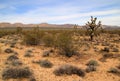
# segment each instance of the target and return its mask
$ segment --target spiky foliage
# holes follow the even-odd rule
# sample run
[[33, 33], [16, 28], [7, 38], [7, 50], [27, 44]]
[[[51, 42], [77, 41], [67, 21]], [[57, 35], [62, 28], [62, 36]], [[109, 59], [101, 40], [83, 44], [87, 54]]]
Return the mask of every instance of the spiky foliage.
[[97, 17], [93, 18], [93, 16], [91, 16], [91, 21], [89, 22], [90, 21], [87, 22], [85, 27], [86, 27], [88, 35], [90, 36], [90, 40], [92, 41], [95, 35], [97, 30], [99, 29], [97, 28], [101, 28], [102, 29], [101, 25], [101, 21], [97, 22], [99, 23], [97, 24], [96, 25]]

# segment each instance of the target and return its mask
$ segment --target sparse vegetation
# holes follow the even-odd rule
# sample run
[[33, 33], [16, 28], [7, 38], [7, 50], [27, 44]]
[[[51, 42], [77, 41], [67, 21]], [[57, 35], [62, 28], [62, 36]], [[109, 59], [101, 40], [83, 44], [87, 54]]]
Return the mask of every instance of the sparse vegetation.
[[7, 60], [10, 61], [18, 60], [19, 59], [16, 55], [12, 55], [8, 57]]
[[87, 61], [89, 62], [85, 65], [90, 66], [98, 66], [99, 65], [97, 61], [95, 60], [89, 60], [91, 61]]
[[77, 67], [70, 65], [65, 65], [61, 66], [58, 68], [54, 70], [54, 74], [58, 76], [65, 75], [63, 74], [69, 75], [76, 74], [76, 75], [84, 77], [85, 75], [85, 74], [84, 70], [81, 69]]
[[118, 68], [113, 68], [113, 67], [109, 69], [108, 72], [111, 73], [115, 74], [120, 75], [120, 70], [116, 69]]
[[43, 37], [43, 41], [45, 44], [45, 46], [52, 47], [53, 47], [55, 42], [54, 43], [55, 38], [54, 40], [54, 35], [51, 34], [51, 35], [48, 34]]
[[35, 62], [33, 62], [38, 64], [42, 67], [47, 68], [50, 68], [54, 65], [48, 60], [40, 60]]
[[3, 70], [2, 77], [4, 79], [9, 79], [13, 78], [11, 79], [24, 78], [28, 78], [33, 75], [32, 74], [32, 73], [28, 67], [13, 67], [15, 68], [11, 67], [13, 68], [9, 67], [11, 68], [6, 68]]
[[[118, 65], [118, 64], [120, 60], [120, 40], [119, 36], [120, 36], [119, 30], [105, 30], [100, 34], [99, 35], [99, 30], [97, 31], [96, 29], [95, 33], [93, 37], [93, 42], [89, 41], [90, 36], [88, 31], [86, 34], [86, 30], [77, 25], [76, 25], [71, 28], [65, 29], [66, 28], [58, 29], [51, 29], [47, 28], [31, 27], [25, 27], [27, 28], [21, 27], [23, 28], [21, 33], [16, 30], [16, 28], [10, 29], [5, 29], [2, 31], [0, 30], [0, 54], [1, 58], [0, 61], [0, 68], [1, 76], [0, 81], [4, 81], [2, 79], [6, 81], [10, 79], [11, 81], [15, 79], [16, 80], [18, 80], [23, 81], [24, 79], [27, 81], [49, 81], [47, 80], [54, 81], [58, 80], [67, 81], [77, 81], [82, 80], [89, 81], [98, 80], [98, 79], [102, 81], [106, 80], [117, 81], [119, 80], [119, 76], [114, 76], [116, 75], [120, 75], [120, 65]], [[26, 65], [30, 66], [29, 70], [27, 69], [26, 71]], [[35, 73], [35, 77], [34, 78], [33, 74], [31, 73]], [[115, 68], [111, 68], [112, 65]], [[33, 72], [30, 70], [31, 69], [33, 69]], [[105, 28], [104, 26], [103, 24], [103, 28]], [[85, 78], [81, 78], [84, 77], [85, 75]], [[44, 60], [47, 59], [49, 60]], [[89, 60], [92, 59], [94, 60]], [[64, 64], [67, 63], [69, 64]]]
[[56, 47], [59, 49], [59, 53], [68, 57], [70, 57], [74, 55], [77, 50], [77, 49], [74, 45], [72, 41], [72, 36], [70, 32], [64, 32], [60, 34], [57, 36], [56, 42], [55, 40], [56, 43]]
[[6, 53], [13, 53], [14, 52], [11, 48], [7, 48], [3, 51]]

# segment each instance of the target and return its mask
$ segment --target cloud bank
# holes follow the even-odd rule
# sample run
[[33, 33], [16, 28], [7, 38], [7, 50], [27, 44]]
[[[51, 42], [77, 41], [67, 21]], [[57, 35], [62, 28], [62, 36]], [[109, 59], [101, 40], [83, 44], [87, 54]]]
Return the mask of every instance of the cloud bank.
[[100, 0], [102, 1], [94, 0], [74, 0], [44, 0], [46, 1], [40, 0], [19, 0], [21, 1], [15, 0], [11, 0], [13, 1], [7, 0], [1, 0], [0, 7], [0, 22], [7, 22], [14, 23], [18, 22], [27, 23], [40, 23], [45, 22], [55, 24], [67, 24], [65, 23], [75, 24], [84, 25], [90, 18], [90, 16], [94, 16], [99, 18], [98, 19], [102, 21], [103, 24], [110, 25], [119, 25], [120, 27], [120, 4], [119, 6], [120, 1], [118, 0]]

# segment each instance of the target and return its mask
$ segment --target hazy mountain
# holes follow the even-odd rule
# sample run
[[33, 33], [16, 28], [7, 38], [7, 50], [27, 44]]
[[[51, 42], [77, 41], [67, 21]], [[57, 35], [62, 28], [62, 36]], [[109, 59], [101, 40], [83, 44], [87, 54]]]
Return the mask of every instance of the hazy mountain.
[[[45, 27], [49, 28], [47, 27], [58, 28], [74, 28], [74, 25], [76, 24], [59, 24], [61, 25], [55, 24], [42, 23], [38, 24], [26, 24], [18, 23], [10, 24], [12, 23], [2, 22], [4, 23], [0, 23], [0, 28], [11, 27]], [[115, 26], [103, 25], [102, 27], [105, 29], [120, 29], [120, 26]], [[81, 28], [85, 26], [83, 26], [78, 26], [78, 28]]]

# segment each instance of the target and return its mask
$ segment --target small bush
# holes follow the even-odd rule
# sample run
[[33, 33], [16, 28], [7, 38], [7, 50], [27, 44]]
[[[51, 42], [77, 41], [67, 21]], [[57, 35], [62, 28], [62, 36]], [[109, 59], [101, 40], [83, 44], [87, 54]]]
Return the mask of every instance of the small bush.
[[47, 34], [47, 36], [46, 34], [43, 38], [43, 42], [45, 43], [45, 46], [52, 47], [50, 46], [54, 46], [55, 41], [54, 43], [54, 36], [52, 35]]
[[113, 48], [113, 52], [119, 52], [119, 49], [115, 48]]
[[62, 32], [62, 33], [58, 35], [56, 41], [55, 42], [55, 46], [59, 49], [59, 53], [68, 57], [70, 57], [74, 55], [77, 50], [77, 48], [75, 48], [75, 47], [72, 40], [72, 35], [68, 32]]
[[34, 55], [30, 54], [32, 53], [26, 52], [24, 56], [27, 57], [32, 57]]
[[110, 50], [108, 47], [104, 47], [104, 49], [102, 49], [102, 51], [107, 52], [111, 51]]
[[15, 41], [11, 43], [10, 47], [13, 48], [15, 47], [16, 43], [16, 41]]
[[22, 67], [15, 67], [13, 68], [7, 68], [3, 70], [2, 74], [2, 78], [5, 79], [11, 79], [24, 78], [29, 78], [32, 74], [32, 73], [29, 68], [25, 67], [20, 68]]
[[32, 50], [27, 50], [24, 56], [27, 57], [32, 57], [33, 55], [32, 54]]
[[12, 55], [8, 57], [7, 60], [10, 61], [18, 60], [19, 59], [16, 55]]
[[77, 67], [70, 65], [64, 65], [62, 66], [58, 67], [60, 68], [55, 69], [53, 73], [58, 76], [60, 76], [64, 74], [69, 75], [76, 74], [76, 75], [84, 77], [85, 76], [85, 72], [81, 69]]
[[40, 39], [39, 34], [32, 32], [30, 33], [28, 33], [24, 35], [24, 39], [23, 42], [27, 45], [39, 45], [40, 43]]
[[99, 65], [97, 61], [95, 60], [91, 60], [85, 65], [90, 66], [98, 66]]
[[14, 51], [10, 48], [8, 48], [3, 51], [6, 53], [13, 53]]
[[50, 51], [44, 51], [42, 56], [44, 57], [48, 57], [50, 53]]
[[105, 58], [109, 58], [113, 57], [113, 54], [109, 53], [105, 53], [107, 54], [103, 54], [104, 59]]
[[23, 63], [22, 62], [18, 60], [15, 60], [11, 62], [11, 65], [14, 66], [21, 66]]
[[108, 72], [110, 73], [119, 74], [120, 74], [120, 71], [116, 68], [110, 68]]
[[96, 71], [96, 66], [95, 66], [91, 65], [93, 66], [89, 66], [86, 68], [86, 72], [91, 72]]
[[41, 67], [50, 68], [54, 65], [49, 61], [47, 60], [40, 60], [34, 63], [40, 64]]

